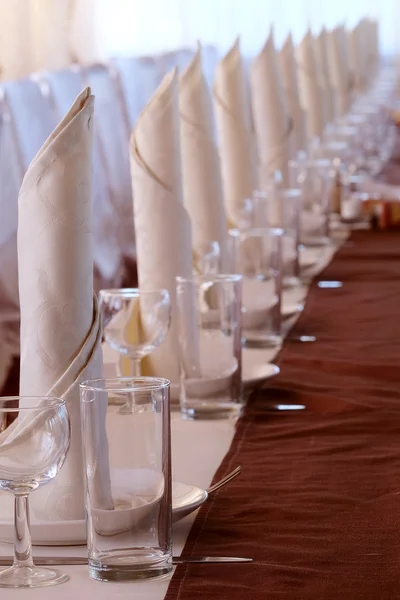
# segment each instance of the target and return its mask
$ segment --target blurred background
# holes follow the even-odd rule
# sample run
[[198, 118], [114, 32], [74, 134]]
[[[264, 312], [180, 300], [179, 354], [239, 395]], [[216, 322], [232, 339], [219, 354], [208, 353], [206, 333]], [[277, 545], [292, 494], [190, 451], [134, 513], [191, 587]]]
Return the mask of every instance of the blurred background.
[[399, 51], [400, 0], [139, 0], [0, 0], [0, 67], [3, 80], [19, 78], [41, 69], [60, 69], [74, 62], [87, 64], [122, 55], [147, 55], [184, 47], [193, 48], [197, 40], [216, 46], [221, 53], [228, 49], [237, 35], [241, 35], [241, 45], [244, 55], [254, 56], [265, 41], [270, 25], [274, 27], [276, 46], [280, 46], [288, 32], [292, 32], [295, 43], [299, 42], [307, 29], [317, 32], [324, 26], [329, 29], [342, 22], [351, 29], [363, 15], [378, 19], [381, 55], [392, 58]]

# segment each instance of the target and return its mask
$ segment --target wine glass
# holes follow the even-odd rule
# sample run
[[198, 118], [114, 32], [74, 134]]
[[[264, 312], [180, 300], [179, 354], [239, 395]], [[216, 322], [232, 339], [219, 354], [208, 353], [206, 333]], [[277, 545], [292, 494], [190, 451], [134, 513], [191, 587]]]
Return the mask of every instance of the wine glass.
[[[124, 376], [138, 377], [142, 376], [142, 360], [149, 355], [162, 344], [167, 334], [171, 320], [171, 305], [169, 293], [166, 289], [152, 290], [142, 290], [135, 288], [126, 288], [124, 289], [106, 289], [100, 290], [100, 308], [102, 316], [104, 337], [109, 346], [120, 353], [120, 374]], [[141, 412], [132, 396], [130, 404], [124, 403], [120, 409], [121, 413]], [[115, 403], [120, 404], [119, 400], [116, 396]], [[149, 372], [144, 374], [153, 375]]]
[[197, 250], [195, 258], [195, 273], [201, 275], [217, 275], [221, 269], [221, 251], [220, 244], [216, 241], [211, 241], [209, 242], [204, 242]]
[[104, 337], [109, 346], [128, 358], [131, 372], [128, 376], [141, 377], [141, 363], [143, 358], [149, 355], [162, 344], [167, 334], [171, 319], [171, 306], [169, 292], [165, 289], [153, 290], [142, 290], [135, 288], [127, 288], [123, 289], [106, 289], [100, 290], [100, 306], [103, 322]]
[[70, 426], [67, 408], [64, 399], [48, 397], [6, 397], [0, 399], [0, 489], [14, 493], [14, 561], [12, 566], [0, 572], [0, 587], [15, 588], [29, 588], [56, 585], [66, 581], [70, 578], [59, 570], [35, 566], [32, 557], [28, 502], [29, 493], [48, 483], [57, 475], [64, 463], [70, 442]]

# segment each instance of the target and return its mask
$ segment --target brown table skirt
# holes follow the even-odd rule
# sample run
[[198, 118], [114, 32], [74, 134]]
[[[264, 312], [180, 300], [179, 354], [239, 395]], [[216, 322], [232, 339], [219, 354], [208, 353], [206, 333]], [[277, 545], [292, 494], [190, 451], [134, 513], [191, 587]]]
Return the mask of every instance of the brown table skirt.
[[[321, 289], [313, 283], [304, 311], [295, 328], [297, 333], [313, 333], [319, 340], [314, 344], [285, 343], [278, 360], [282, 373], [264, 389], [254, 394], [238, 426], [234, 441], [217, 474], [216, 479], [238, 464], [242, 466], [242, 475], [214, 495], [200, 510], [186, 544], [185, 553], [247, 556], [254, 557], [254, 563], [231, 566], [207, 566], [189, 565], [178, 567], [170, 583], [166, 600], [186, 600], [218, 598], [233, 600], [257, 599], [382, 600], [398, 598], [400, 586], [400, 233], [355, 232], [347, 245], [338, 253], [322, 275], [323, 279], [339, 279], [345, 284], [339, 289]], [[284, 403], [304, 404], [308, 409], [301, 412], [270, 412], [270, 399]]]

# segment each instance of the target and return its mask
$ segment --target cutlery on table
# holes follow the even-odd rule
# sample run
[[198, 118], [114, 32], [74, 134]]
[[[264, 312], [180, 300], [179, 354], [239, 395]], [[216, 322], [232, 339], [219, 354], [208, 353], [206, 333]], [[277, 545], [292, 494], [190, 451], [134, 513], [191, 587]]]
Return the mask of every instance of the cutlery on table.
[[[235, 557], [231, 556], [227, 557], [217, 556], [186, 556], [173, 556], [172, 559], [173, 564], [200, 563], [206, 563], [210, 564], [221, 563], [238, 563], [253, 562], [252, 558]], [[42, 557], [34, 557], [34, 563], [38, 566], [63, 565], [87, 565], [88, 561], [87, 557]], [[13, 557], [9, 556], [4, 557], [0, 557], [0, 566], [11, 566], [13, 563]]]
[[206, 490], [208, 494], [215, 492], [217, 490], [232, 480], [240, 474], [241, 470], [241, 466], [238, 466], [230, 473], [218, 482], [217, 482], [212, 485]]

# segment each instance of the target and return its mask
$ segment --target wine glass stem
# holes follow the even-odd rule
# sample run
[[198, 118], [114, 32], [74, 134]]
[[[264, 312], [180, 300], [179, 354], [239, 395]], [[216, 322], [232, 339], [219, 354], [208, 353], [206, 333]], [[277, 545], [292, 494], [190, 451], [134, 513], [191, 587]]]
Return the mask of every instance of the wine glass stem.
[[130, 373], [131, 377], [140, 377], [141, 375], [141, 359], [139, 358], [131, 358], [130, 361]]
[[33, 565], [29, 517], [28, 494], [16, 494], [14, 498], [14, 566], [22, 567], [33, 566]]

